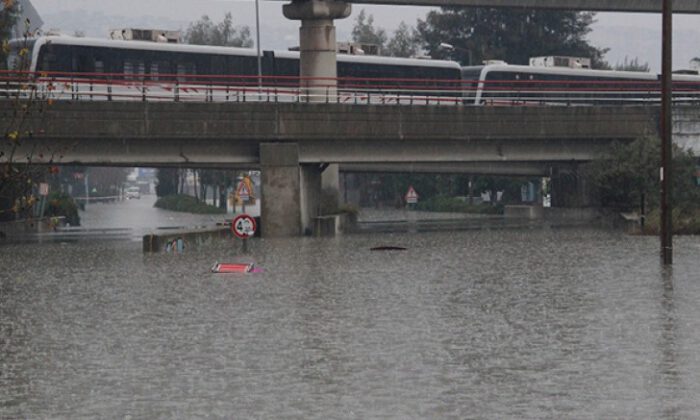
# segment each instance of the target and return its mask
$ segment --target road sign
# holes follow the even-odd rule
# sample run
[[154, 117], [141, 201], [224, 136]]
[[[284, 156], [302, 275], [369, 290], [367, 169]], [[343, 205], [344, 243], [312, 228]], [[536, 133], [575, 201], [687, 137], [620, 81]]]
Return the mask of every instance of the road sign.
[[253, 236], [256, 230], [256, 223], [254, 218], [246, 214], [241, 214], [234, 218], [232, 225], [232, 230], [234, 234], [238, 237], [242, 239], [246, 239]]
[[241, 201], [245, 202], [249, 201], [251, 195], [251, 191], [246, 183], [247, 182], [241, 181], [238, 185], [236, 192], [236, 194]]
[[405, 196], [406, 203], [411, 204], [416, 204], [418, 201], [419, 196], [415, 190], [412, 186], [409, 186], [409, 188]]

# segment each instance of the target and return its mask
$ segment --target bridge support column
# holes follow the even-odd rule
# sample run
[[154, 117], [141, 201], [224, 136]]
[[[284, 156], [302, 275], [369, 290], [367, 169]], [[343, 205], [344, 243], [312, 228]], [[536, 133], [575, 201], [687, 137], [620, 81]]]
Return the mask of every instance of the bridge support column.
[[283, 6], [283, 15], [289, 19], [301, 20], [300, 35], [300, 65], [301, 87], [305, 88], [308, 102], [320, 102], [335, 101], [337, 91], [336, 34], [333, 20], [344, 18], [350, 15], [351, 5], [345, 2], [336, 0], [293, 0], [292, 3]]
[[330, 164], [323, 170], [321, 179], [322, 183], [321, 185], [323, 197], [322, 199], [323, 203], [323, 207], [330, 207], [324, 210], [332, 210], [336, 208], [341, 204], [340, 191], [340, 172], [339, 164]]
[[294, 143], [261, 143], [260, 148], [261, 176], [262, 188], [261, 215], [261, 232], [263, 237], [290, 237], [312, 233], [314, 219], [318, 214], [321, 192], [321, 169], [316, 165], [300, 165], [298, 145]]
[[568, 208], [577, 207], [589, 207], [594, 205], [590, 184], [584, 173], [578, 170], [578, 166], [565, 170], [554, 168], [551, 175], [551, 185], [552, 189], [551, 196], [551, 203], [552, 207], [564, 207]]

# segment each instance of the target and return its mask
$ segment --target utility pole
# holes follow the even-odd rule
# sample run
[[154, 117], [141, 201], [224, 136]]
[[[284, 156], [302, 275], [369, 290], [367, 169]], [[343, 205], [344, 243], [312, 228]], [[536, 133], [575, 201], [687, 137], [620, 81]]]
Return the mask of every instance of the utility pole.
[[672, 0], [663, 0], [662, 13], [662, 73], [661, 130], [661, 139], [662, 143], [660, 176], [661, 180], [661, 254], [663, 265], [672, 265], [673, 257], [671, 206], [672, 202], [672, 90], [672, 20], [673, 16], [672, 7]]

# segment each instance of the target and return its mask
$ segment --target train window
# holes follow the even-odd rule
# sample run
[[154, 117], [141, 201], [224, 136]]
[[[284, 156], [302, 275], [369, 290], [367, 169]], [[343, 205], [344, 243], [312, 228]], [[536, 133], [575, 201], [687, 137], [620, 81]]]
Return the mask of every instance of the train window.
[[145, 65], [143, 61], [139, 60], [124, 60], [124, 70], [125, 78], [130, 79], [141, 80], [141, 77], [133, 77], [129, 75], [134, 75], [143, 76], [145, 73]]
[[215, 75], [222, 75], [226, 74], [226, 60], [224, 56], [215, 55], [211, 57], [210, 74]]
[[40, 61], [40, 65], [38, 70], [51, 71], [55, 71], [56, 68], [57, 58], [55, 54], [51, 52], [47, 51], [42, 54], [42, 58]]
[[69, 46], [56, 45], [58, 46], [49, 46], [49, 52], [55, 55], [55, 61], [52, 66], [50, 70], [57, 71], [64, 71], [68, 72], [72, 71], [72, 59], [74, 48], [75, 47]]
[[275, 74], [281, 76], [299, 76], [299, 62], [298, 60], [283, 58], [275, 58], [276, 69]]
[[82, 51], [73, 57], [73, 71], [77, 73], [92, 73], [95, 69], [95, 64], [92, 56]]
[[[151, 76], [151, 79], [156, 81], [164, 77], [159, 76], [161, 75], [166, 75], [170, 73], [170, 63], [165, 61], [151, 61], [149, 72]], [[163, 79], [167, 79], [167, 77]]]
[[188, 77], [192, 78], [192, 76], [196, 75], [195, 64], [187, 61], [186, 63], [177, 63], [177, 76], [178, 74], [177, 80], [182, 82], [183, 81], [187, 81]]

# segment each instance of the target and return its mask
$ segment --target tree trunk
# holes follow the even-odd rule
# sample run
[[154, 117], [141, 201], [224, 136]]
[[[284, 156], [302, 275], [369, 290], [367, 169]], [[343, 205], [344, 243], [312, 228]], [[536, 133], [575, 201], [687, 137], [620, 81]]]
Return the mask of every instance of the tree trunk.
[[220, 185], [219, 188], [219, 208], [226, 210], [227, 208], [227, 204], [226, 189], [224, 185]]

